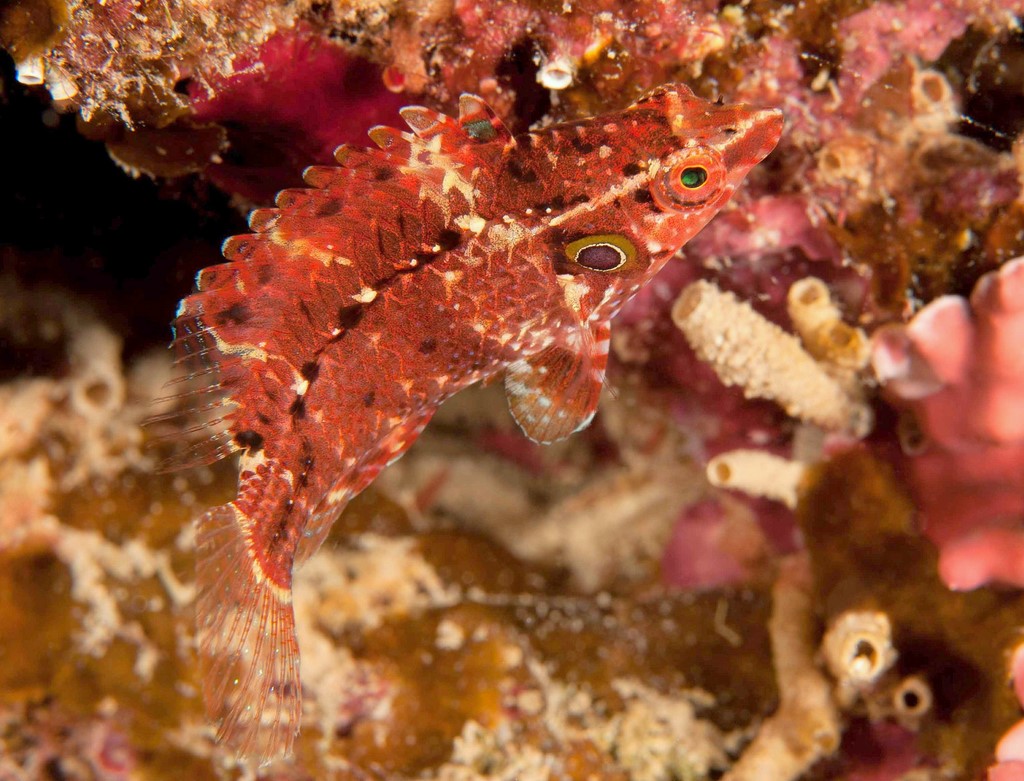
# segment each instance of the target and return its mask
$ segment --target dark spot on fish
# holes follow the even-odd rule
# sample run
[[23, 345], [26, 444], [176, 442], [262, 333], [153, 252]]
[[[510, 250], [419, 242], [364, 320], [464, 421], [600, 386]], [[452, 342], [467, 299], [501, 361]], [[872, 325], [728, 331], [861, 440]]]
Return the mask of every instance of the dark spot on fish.
[[263, 449], [264, 445], [264, 437], [254, 430], [245, 430], [237, 433], [234, 438], [236, 443], [240, 446], [246, 448], [250, 454], [256, 453]]
[[305, 400], [303, 396], [297, 396], [289, 407], [289, 414], [290, 414], [297, 419], [302, 419], [305, 415]]
[[302, 377], [310, 383], [314, 382], [318, 377], [320, 368], [318, 363], [315, 361], [310, 361], [303, 364], [299, 371]]
[[381, 182], [390, 180], [396, 175], [393, 169], [386, 167], [381, 167], [374, 170], [374, 177], [376, 181]]
[[426, 355], [432, 353], [436, 350], [437, 342], [435, 338], [430, 337], [423, 340], [419, 346], [419, 353]]
[[654, 199], [648, 189], [638, 189], [633, 192], [633, 199], [639, 203], [649, 203]]
[[634, 162], [630, 162], [623, 167], [622, 171], [625, 176], [634, 176], [640, 173], [643, 169], [638, 163]]
[[347, 330], [355, 327], [360, 321], [364, 313], [362, 305], [358, 304], [353, 304], [340, 307], [338, 317], [338, 327], [343, 330]]
[[368, 408], [372, 406], [374, 402], [375, 398], [375, 394], [373, 391], [369, 391], [363, 396], [363, 400], [364, 406]]
[[592, 153], [595, 149], [595, 145], [578, 136], [570, 138], [570, 142], [574, 149], [581, 154], [586, 155]]
[[512, 177], [517, 180], [524, 183], [529, 183], [536, 182], [538, 178], [536, 172], [527, 168], [524, 169], [516, 160], [511, 160], [508, 165], [509, 171]]
[[288, 498], [284, 504], [282, 513], [278, 521], [270, 543], [273, 544], [286, 541], [288, 538], [287, 534], [288, 532], [289, 519], [288, 517], [294, 506], [294, 501]]
[[440, 253], [426, 252], [418, 252], [414, 254], [418, 266], [427, 265], [436, 260]]
[[333, 198], [319, 204], [318, 205], [315, 210], [315, 215], [321, 217], [333, 216], [339, 213], [343, 207], [343, 201], [337, 198]]
[[269, 425], [270, 419], [266, 414], [262, 413], [257, 413], [257, 418], [261, 423], [265, 425]]
[[250, 316], [250, 311], [247, 305], [243, 303], [237, 303], [217, 314], [216, 319], [220, 325], [226, 325], [228, 324], [239, 325], [245, 322]]
[[546, 210], [558, 211], [565, 208], [566, 203], [564, 197], [560, 195], [556, 195], [549, 201], [541, 202], [534, 205], [532, 207], [534, 211], [542, 214], [548, 211]]
[[455, 248], [461, 243], [462, 237], [462, 232], [449, 229], [443, 229], [437, 237], [436, 243], [441, 249], [441, 251], [449, 251]]
[[273, 269], [270, 264], [264, 263], [264, 264], [257, 266], [257, 279], [260, 284], [268, 284], [274, 277]]

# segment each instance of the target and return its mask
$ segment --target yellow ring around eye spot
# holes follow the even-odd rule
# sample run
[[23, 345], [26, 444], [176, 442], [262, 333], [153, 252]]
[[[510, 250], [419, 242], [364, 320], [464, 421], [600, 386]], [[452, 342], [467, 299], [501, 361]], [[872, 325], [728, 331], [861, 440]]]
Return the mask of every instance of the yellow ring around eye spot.
[[[567, 245], [565, 251], [569, 260], [591, 270], [604, 272], [617, 270], [633, 260], [636, 255], [636, 246], [626, 237], [619, 234], [597, 234], [573, 241]], [[595, 248], [593, 254], [597, 252], [599, 247], [606, 247], [618, 253], [618, 262], [613, 265], [604, 263], [588, 263], [585, 250], [589, 248]], [[608, 260], [602, 256], [601, 261]]]

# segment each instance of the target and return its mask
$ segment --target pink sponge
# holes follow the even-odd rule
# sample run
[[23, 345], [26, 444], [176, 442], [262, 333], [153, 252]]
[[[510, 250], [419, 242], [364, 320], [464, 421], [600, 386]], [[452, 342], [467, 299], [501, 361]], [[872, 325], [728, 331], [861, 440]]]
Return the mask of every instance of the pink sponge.
[[922, 309], [908, 325], [884, 328], [873, 336], [873, 365], [888, 398], [897, 406], [913, 412], [923, 440], [913, 443], [908, 458], [911, 482], [920, 508], [923, 531], [940, 549], [940, 575], [950, 588], [968, 590], [994, 581], [1024, 587], [1024, 258], [1019, 258], [980, 278], [969, 301], [957, 296], [943, 296]]

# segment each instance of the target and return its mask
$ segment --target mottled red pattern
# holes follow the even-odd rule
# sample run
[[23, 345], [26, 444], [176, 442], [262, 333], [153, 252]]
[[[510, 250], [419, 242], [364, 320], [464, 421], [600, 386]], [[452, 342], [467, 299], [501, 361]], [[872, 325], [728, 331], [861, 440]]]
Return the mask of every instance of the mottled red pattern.
[[227, 262], [200, 272], [195, 293], [182, 302], [175, 324], [176, 346], [194, 375], [208, 377], [212, 411], [222, 423], [181, 462], [201, 464], [241, 449], [238, 497], [200, 518], [198, 535], [199, 641], [207, 706], [223, 736], [245, 756], [264, 762], [289, 752], [301, 718], [298, 654], [290, 596], [292, 567], [316, 551], [342, 507], [414, 441], [441, 402], [472, 383], [503, 373], [512, 413], [524, 432], [539, 443], [557, 440], [587, 425], [595, 412], [606, 366], [610, 318], [726, 203], [747, 172], [776, 146], [783, 124], [779, 111], [709, 104], [682, 86], [668, 84], [621, 112], [512, 137], [482, 100], [464, 95], [457, 120], [414, 106], [401, 112], [413, 134], [379, 126], [369, 134], [380, 149], [339, 148], [336, 166], [307, 169], [307, 188], [280, 192], [275, 207], [251, 214], [252, 233], [230, 239], [223, 246]]

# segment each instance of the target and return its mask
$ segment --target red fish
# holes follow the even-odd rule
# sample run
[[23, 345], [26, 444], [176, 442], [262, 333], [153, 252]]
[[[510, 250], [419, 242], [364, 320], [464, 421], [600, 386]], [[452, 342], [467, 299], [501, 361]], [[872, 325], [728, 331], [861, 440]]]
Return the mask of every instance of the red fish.
[[610, 317], [725, 205], [750, 169], [777, 145], [783, 124], [779, 110], [711, 104], [680, 85], [665, 85], [620, 112], [513, 136], [479, 97], [462, 96], [458, 120], [418, 106], [400, 112], [413, 133], [377, 126], [369, 134], [380, 149], [338, 148], [336, 166], [306, 169], [308, 188], [282, 191], [274, 207], [253, 211], [249, 233], [229, 239], [223, 247], [226, 263], [205, 269], [177, 313], [174, 344], [194, 376], [206, 376], [208, 397], [221, 425], [182, 462], [205, 463], [241, 450], [238, 498], [203, 514], [198, 523], [198, 640], [206, 706], [224, 739], [246, 758], [263, 763], [289, 753], [300, 724], [301, 683], [291, 596], [293, 569], [317, 550], [343, 506], [411, 445], [442, 401], [475, 382], [503, 374], [512, 415], [529, 438], [553, 442], [587, 426], [595, 412], [607, 362]]

